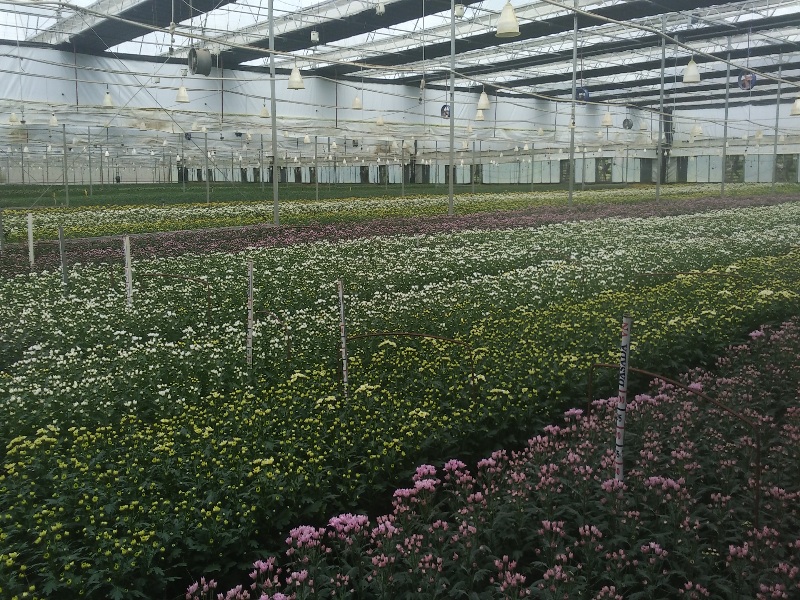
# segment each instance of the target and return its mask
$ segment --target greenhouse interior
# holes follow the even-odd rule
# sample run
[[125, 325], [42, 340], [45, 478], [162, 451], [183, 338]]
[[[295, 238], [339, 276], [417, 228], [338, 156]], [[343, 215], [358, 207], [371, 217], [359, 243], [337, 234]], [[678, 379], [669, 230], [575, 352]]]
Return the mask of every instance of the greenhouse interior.
[[4, 182], [31, 185], [205, 181], [268, 183], [275, 163], [282, 183], [448, 183], [450, 164], [454, 164], [454, 183], [516, 184], [591, 183], [798, 182], [800, 94], [798, 87], [798, 6], [790, 0], [681, 2], [582, 0], [447, 3], [440, 0], [335, 1], [301, 5], [255, 2], [81, 0], [74, 2], [16, 2], [5, 5], [0, 33], [2, 77], [0, 84], [0, 177]]
[[800, 0], [0, 0], [0, 600], [799, 600], [800, 592]]

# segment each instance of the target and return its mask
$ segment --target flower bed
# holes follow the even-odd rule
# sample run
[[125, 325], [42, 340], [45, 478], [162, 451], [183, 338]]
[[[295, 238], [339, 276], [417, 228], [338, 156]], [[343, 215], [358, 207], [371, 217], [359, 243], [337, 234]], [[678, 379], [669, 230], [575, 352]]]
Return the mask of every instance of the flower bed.
[[[178, 231], [147, 234], [131, 237], [131, 245], [135, 256], [139, 258], [172, 257], [189, 253], [218, 252], [238, 252], [254, 247], [281, 247], [325, 240], [332, 241], [350, 240], [379, 236], [448, 233], [472, 229], [491, 230], [515, 227], [531, 227], [560, 222], [615, 217], [641, 217], [692, 214], [726, 208], [770, 205], [786, 202], [787, 198], [779, 196], [751, 196], [731, 198], [693, 198], [690, 202], [680, 199], [665, 200], [657, 204], [631, 198], [625, 203], [578, 203], [572, 207], [561, 204], [546, 204], [522, 210], [471, 213], [454, 216], [437, 215], [425, 217], [356, 220], [303, 226], [262, 224], [223, 229]], [[30, 265], [27, 244], [9, 244], [0, 255], [0, 276], [5, 276], [60, 268], [60, 254], [58, 241], [38, 240], [35, 244], [35, 265]], [[68, 237], [65, 242], [67, 264], [121, 263], [122, 259], [121, 237], [74, 239]]]
[[[619, 316], [626, 309], [637, 318], [636, 364], [671, 372], [704, 359], [755, 324], [798, 313], [800, 278], [798, 204], [661, 218], [564, 223], [541, 228], [361, 240], [137, 262], [133, 307], [126, 308], [119, 267], [110, 287], [106, 268], [74, 266], [66, 297], [55, 273], [21, 276], [1, 281], [0, 329], [0, 437], [6, 447], [0, 486], [0, 553], [12, 559], [12, 581], [34, 585], [39, 595], [133, 596], [154, 593], [185, 573], [187, 563], [198, 571], [229, 570], [255, 554], [276, 532], [301, 519], [321, 518], [336, 508], [367, 504], [417, 461], [481, 449], [525, 435], [582, 390], [589, 363], [614, 359]], [[423, 331], [469, 342], [476, 367], [476, 390], [470, 384], [470, 362], [462, 348], [438, 340], [404, 341], [389, 338], [351, 344], [351, 396], [344, 401], [337, 378], [336, 343], [338, 332], [335, 277], [345, 280], [350, 334], [379, 330]], [[256, 295], [260, 311], [256, 328], [254, 369], [244, 364], [246, 260], [257, 264]], [[158, 270], [212, 281], [212, 311], [206, 323], [204, 286], [144, 275]], [[672, 271], [697, 271], [697, 275], [675, 276]]]
[[[39, 208], [32, 210], [35, 218], [34, 239], [49, 240], [57, 238], [59, 225], [63, 227], [66, 238], [84, 238], [116, 235], [241, 226], [269, 223], [273, 221], [272, 201], [246, 201], [202, 204], [85, 207], [65, 208]], [[337, 223], [381, 219], [443, 215], [447, 213], [448, 199], [446, 195], [432, 196], [410, 196], [398, 198], [352, 198], [340, 200], [302, 201], [283, 201], [280, 205], [280, 223], [298, 225]], [[457, 213], [462, 215], [480, 212], [509, 211], [545, 206], [567, 206], [566, 192], [537, 192], [459, 194], [455, 206]], [[650, 203], [655, 195], [654, 189], [639, 186], [625, 189], [605, 189], [574, 192], [576, 205]], [[2, 212], [7, 242], [24, 242], [27, 238], [27, 210], [7, 209]], [[709, 197], [717, 194], [719, 186], [695, 184], [663, 187], [663, 198], [673, 200]], [[731, 184], [727, 191], [734, 196], [768, 194], [772, 192], [770, 186], [754, 184]], [[797, 186], [784, 185], [777, 188], [779, 193], [796, 194]]]
[[593, 401], [591, 414], [577, 408], [566, 411], [563, 424], [548, 426], [519, 452], [500, 450], [478, 462], [474, 474], [461, 460], [448, 460], [441, 469], [426, 464], [416, 468], [411, 487], [395, 490], [392, 513], [374, 518], [348, 513], [331, 518], [326, 527], [300, 526], [290, 529], [283, 554], [255, 561], [248, 582], [222, 594], [214, 580], [204, 578], [187, 589], [186, 600], [222, 597], [226, 599], [341, 598], [584, 598], [620, 600], [624, 598], [789, 598], [800, 596], [800, 484], [795, 467], [800, 460], [800, 407], [796, 404], [800, 382], [800, 318], [775, 328], [764, 327], [750, 333], [751, 342], [735, 346], [717, 361], [715, 372], [696, 370], [681, 378], [690, 389], [710, 396], [755, 425], [762, 443], [760, 487], [755, 487], [754, 431], [743, 421], [679, 386], [660, 381], [628, 404], [625, 459], [629, 464], [624, 482], [615, 480], [613, 444], [617, 398]]

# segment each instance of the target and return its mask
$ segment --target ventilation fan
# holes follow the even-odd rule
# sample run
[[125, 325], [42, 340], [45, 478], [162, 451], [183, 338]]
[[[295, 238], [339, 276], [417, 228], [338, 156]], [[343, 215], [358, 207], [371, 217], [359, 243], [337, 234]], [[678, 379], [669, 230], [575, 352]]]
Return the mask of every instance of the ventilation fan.
[[633, 121], [629, 118], [625, 118], [622, 124], [624, 129], [629, 130], [633, 128]]

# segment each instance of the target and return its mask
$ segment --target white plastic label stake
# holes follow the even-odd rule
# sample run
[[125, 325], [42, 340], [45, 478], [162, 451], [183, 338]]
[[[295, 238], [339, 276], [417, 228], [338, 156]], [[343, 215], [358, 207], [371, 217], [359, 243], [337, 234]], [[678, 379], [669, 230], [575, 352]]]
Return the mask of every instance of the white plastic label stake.
[[251, 259], [248, 263], [248, 293], [247, 306], [248, 310], [247, 323], [246, 358], [248, 367], [252, 366], [252, 355], [254, 318], [253, 299], [253, 262]]
[[33, 213], [27, 213], [27, 226], [28, 240], [29, 258], [30, 266], [33, 267], [35, 259], [34, 256], [34, 247], [33, 224]]
[[59, 245], [59, 249], [61, 266], [62, 276], [62, 281], [64, 288], [65, 294], [68, 284], [68, 272], [66, 260], [65, 242], [64, 235], [63, 226], [58, 226]]
[[129, 236], [123, 236], [123, 244], [125, 267], [126, 287], [127, 303], [128, 307], [132, 306], [133, 289], [132, 274], [131, 259], [130, 240]]
[[630, 356], [630, 340], [632, 321], [631, 316], [625, 315], [622, 322], [620, 356], [618, 401], [616, 409], [615, 457], [615, 479], [620, 482], [624, 481], [623, 458], [625, 423], [626, 417], [628, 372]]
[[348, 396], [348, 364], [347, 343], [347, 339], [345, 321], [345, 311], [343, 285], [342, 280], [337, 281], [338, 290], [340, 314], [341, 355], [342, 361], [342, 373], [343, 395], [346, 400]]

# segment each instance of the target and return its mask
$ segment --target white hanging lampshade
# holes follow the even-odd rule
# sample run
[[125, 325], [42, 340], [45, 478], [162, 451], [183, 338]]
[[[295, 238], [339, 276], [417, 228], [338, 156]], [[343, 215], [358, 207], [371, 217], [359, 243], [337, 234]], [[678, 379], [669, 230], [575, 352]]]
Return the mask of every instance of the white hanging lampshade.
[[307, 133], [304, 137], [304, 140], [303, 140], [305, 144], [310, 144], [311, 142], [310, 137]]
[[698, 67], [696, 63], [692, 57], [687, 65], [684, 70], [683, 75], [683, 83], [687, 84], [692, 83], [699, 83], [701, 79], [700, 74]]
[[764, 136], [763, 130], [759, 129], [755, 132], [755, 139], [758, 140], [762, 140]]
[[527, 143], [525, 143], [523, 147], [523, 151], [529, 151], [529, 144]]
[[509, 0], [503, 8], [497, 23], [496, 37], [516, 37], [520, 35], [519, 24], [514, 9]]
[[136, 148], [132, 148], [131, 153], [132, 155], [136, 155], [137, 153], [137, 152]]
[[482, 109], [478, 109], [476, 112], [475, 121], [484, 121], [485, 117]]
[[797, 98], [793, 104], [790, 113], [791, 116], [800, 116], [800, 98]]
[[463, 18], [463, 17], [465, 13], [465, 5], [461, 4], [455, 4], [454, 7], [454, 13], [456, 18]]
[[474, 131], [474, 129], [472, 123], [470, 122], [467, 127], [467, 132], [468, 134], [472, 134]]
[[702, 127], [697, 124], [696, 124], [691, 128], [691, 132], [690, 132], [692, 137], [700, 137], [704, 134], [703, 133]]
[[141, 131], [146, 131], [146, 125], [144, 121], [141, 121], [138, 125], [138, 129]]
[[488, 110], [490, 107], [490, 102], [488, 96], [485, 91], [482, 91], [477, 104], [477, 109], [484, 110]]
[[332, 150], [336, 150], [338, 147], [337, 143], [334, 141], [333, 141], [330, 146]]
[[54, 112], [52, 112], [49, 121], [49, 125], [52, 127], [57, 127], [58, 125], [58, 120]]
[[23, 153], [29, 153], [29, 149], [28, 146], [25, 146], [23, 149]]
[[181, 103], [189, 103], [189, 98], [188, 94], [187, 89], [184, 85], [181, 85], [178, 90], [176, 97], [176, 102]]
[[46, 151], [47, 153], [52, 152], [52, 145], [50, 144], [48, 144]]
[[347, 164], [346, 158], [343, 158], [342, 163], [343, 166], [346, 166]]
[[786, 140], [786, 138], [784, 134], [781, 134], [778, 141], [781, 143], [784, 143]]
[[606, 112], [603, 116], [602, 118], [601, 125], [604, 127], [611, 127], [613, 124], [613, 120], [612, 116], [610, 112]]
[[384, 120], [382, 116], [383, 115], [379, 115], [376, 120], [376, 124], [379, 126], [384, 126]]
[[362, 100], [361, 100], [360, 96], [355, 96], [352, 103], [352, 109], [359, 110], [363, 108]]
[[288, 81], [288, 89], [293, 90], [298, 90], [305, 89], [304, 83], [301, 75], [299, 69], [295, 63]]
[[105, 158], [106, 157], [109, 157], [109, 152], [107, 149], [104, 153]]
[[19, 119], [16, 113], [12, 112], [9, 117], [8, 122], [9, 124], [14, 125], [19, 124]]
[[111, 96], [110, 91], [107, 89], [104, 96], [103, 101], [103, 107], [108, 108], [112, 108], [114, 105], [113, 100]]
[[537, 132], [537, 133], [539, 136], [543, 136], [544, 135], [544, 131], [543, 128], [540, 127]]
[[261, 118], [269, 118], [270, 116], [270, 112], [266, 105], [265, 101], [261, 106], [260, 112], [259, 114]]
[[376, 8], [376, 13], [377, 15], [381, 15], [385, 14], [385, 3], [381, 1], [377, 3]]
[[191, 125], [191, 131], [194, 132], [198, 131], [199, 129], [199, 124], [197, 121], [193, 121]]

